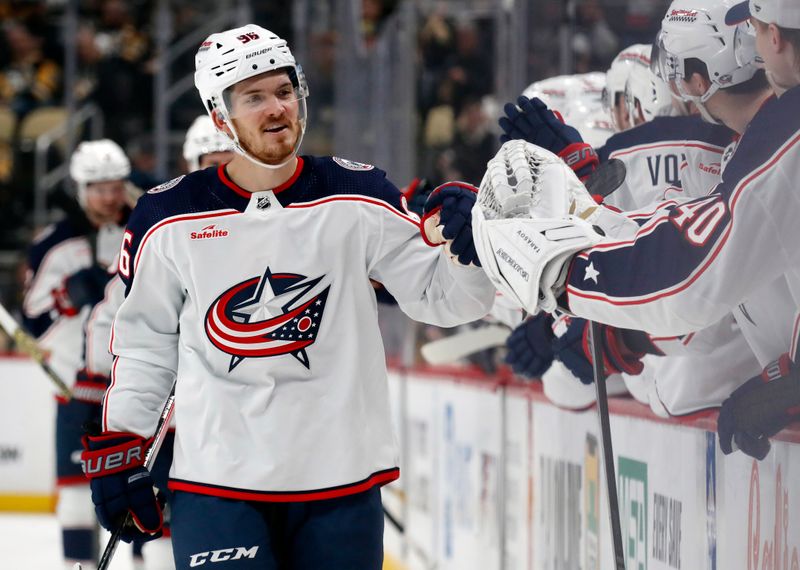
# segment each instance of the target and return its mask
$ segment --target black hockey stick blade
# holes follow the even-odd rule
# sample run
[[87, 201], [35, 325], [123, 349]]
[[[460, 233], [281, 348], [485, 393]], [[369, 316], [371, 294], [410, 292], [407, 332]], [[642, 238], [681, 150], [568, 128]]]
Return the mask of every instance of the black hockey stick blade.
[[621, 523], [616, 481], [613, 449], [611, 435], [605, 372], [603, 364], [601, 330], [600, 325], [592, 321], [590, 325], [590, 336], [593, 364], [593, 368], [597, 397], [597, 408], [600, 427], [601, 442], [606, 478], [610, 525], [612, 536], [613, 553], [615, 561], [613, 569], [618, 570], [625, 570], [625, 557], [622, 538]]
[[598, 195], [604, 199], [618, 189], [625, 181], [627, 170], [624, 162], [619, 159], [611, 159], [600, 165], [589, 177], [585, 182], [585, 186], [588, 192], [592, 195]]

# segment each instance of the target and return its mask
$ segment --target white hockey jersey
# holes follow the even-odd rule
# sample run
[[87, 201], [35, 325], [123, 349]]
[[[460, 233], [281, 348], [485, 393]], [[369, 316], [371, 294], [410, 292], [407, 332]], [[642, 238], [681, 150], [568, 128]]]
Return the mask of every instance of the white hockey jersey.
[[616, 158], [623, 161], [628, 169], [624, 183], [612, 194], [606, 198], [606, 203], [622, 210], [635, 210], [662, 200], [687, 197], [695, 198], [707, 195], [720, 179], [722, 157], [725, 149], [733, 139], [734, 132], [723, 126], [706, 123], [698, 116], [684, 117], [657, 117], [651, 121], [612, 136], [602, 148], [596, 149], [601, 162]]
[[243, 500], [294, 501], [322, 499], [355, 493], [398, 478], [398, 451], [392, 431], [384, 354], [378, 330], [375, 295], [369, 278], [381, 282], [410, 317], [441, 326], [452, 326], [481, 318], [491, 309], [494, 288], [479, 268], [455, 266], [440, 249], [428, 247], [420, 237], [417, 218], [406, 210], [400, 193], [377, 168], [338, 158], [301, 157], [294, 176], [278, 189], [247, 193], [228, 178], [223, 167], [196, 172], [151, 190], [139, 201], [125, 235], [120, 256], [120, 272], [128, 291], [112, 329], [113, 368], [104, 408], [104, 429], [150, 435], [176, 374], [176, 438], [170, 488]]
[[47, 227], [31, 246], [28, 258], [28, 270], [23, 308], [24, 325], [32, 335], [38, 338], [40, 346], [51, 353], [49, 364], [62, 380], [70, 387], [74, 384], [76, 372], [80, 368], [83, 349], [83, 326], [91, 309], [85, 307], [75, 316], [62, 315], [57, 311], [52, 290], [62, 287], [65, 279], [80, 270], [91, 266], [95, 263], [109, 268], [118, 253], [124, 227], [113, 224], [106, 225], [90, 236], [81, 224], [66, 219]]
[[85, 325], [84, 334], [84, 366], [88, 372], [94, 375], [110, 376], [113, 359], [110, 349], [111, 330], [114, 318], [125, 297], [125, 285], [119, 277], [115, 276], [110, 280], [105, 289], [104, 299], [93, 308]]
[[800, 251], [794, 245], [800, 241], [800, 197], [794, 185], [800, 160], [800, 118], [796, 112], [800, 105], [800, 89], [796, 88], [764, 104], [736, 146], [731, 146], [722, 160], [722, 180], [707, 198], [663, 202], [650, 213], [637, 219], [639, 229], [631, 239], [610, 239], [578, 255], [572, 263], [567, 285], [569, 309], [580, 316], [621, 327], [640, 329], [663, 335], [683, 334], [709, 326], [742, 303], [753, 312], [772, 316], [773, 324], [761, 323], [776, 330], [775, 343], [757, 354], [763, 365], [788, 350], [795, 328], [795, 314], [800, 298]]

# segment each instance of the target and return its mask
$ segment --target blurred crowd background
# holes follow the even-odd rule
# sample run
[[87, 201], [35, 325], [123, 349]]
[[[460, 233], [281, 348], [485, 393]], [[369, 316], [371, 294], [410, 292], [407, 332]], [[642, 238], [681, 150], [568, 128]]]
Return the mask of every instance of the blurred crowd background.
[[1, 0], [0, 9], [0, 301], [12, 310], [20, 305], [25, 252], [36, 232], [62, 214], [74, 192], [67, 179], [66, 160], [77, 141], [103, 136], [115, 140], [129, 153], [134, 169], [132, 182], [144, 189], [177, 175], [182, 169], [180, 148], [186, 128], [203, 109], [192, 82], [195, 49], [209, 33], [252, 21], [287, 38], [309, 81], [309, 129], [302, 150], [303, 154], [333, 154], [380, 166], [400, 188], [417, 176], [435, 184], [456, 178], [478, 185], [486, 163], [498, 147], [496, 119], [504, 103], [515, 99], [529, 83], [559, 74], [606, 70], [619, 49], [633, 43], [652, 41], [668, 0], [295, 0], [291, 2], [224, 0]]

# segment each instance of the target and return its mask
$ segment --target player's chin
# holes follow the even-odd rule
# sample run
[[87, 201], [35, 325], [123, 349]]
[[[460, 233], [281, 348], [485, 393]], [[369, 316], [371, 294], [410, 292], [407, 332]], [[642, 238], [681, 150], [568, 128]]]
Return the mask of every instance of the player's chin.
[[279, 165], [287, 161], [294, 154], [294, 145], [286, 144], [274, 145], [259, 154], [258, 158], [267, 165]]

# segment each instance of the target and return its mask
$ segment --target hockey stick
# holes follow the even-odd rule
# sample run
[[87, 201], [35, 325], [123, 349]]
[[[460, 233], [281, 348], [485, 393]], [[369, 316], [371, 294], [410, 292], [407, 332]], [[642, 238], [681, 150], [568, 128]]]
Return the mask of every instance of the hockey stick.
[[[144, 467], [149, 470], [152, 466], [157, 456], [168, 430], [171, 418], [174, 410], [175, 390], [176, 381], [173, 381], [173, 385], [162, 410], [153, 438], [153, 442], [147, 450], [145, 456], [144, 463]], [[133, 523], [131, 515], [129, 511], [124, 520], [114, 531], [106, 546], [97, 566], [97, 570], [107, 570], [120, 541], [122, 532], [125, 527]], [[72, 570], [81, 570], [81, 565], [77, 562]]]
[[626, 178], [627, 170], [624, 162], [619, 159], [611, 159], [606, 162], [598, 166], [585, 182], [585, 186], [589, 194], [605, 198], [614, 192], [622, 185]]
[[449, 364], [479, 351], [503, 345], [510, 334], [508, 327], [497, 325], [489, 325], [430, 342], [422, 346], [420, 350], [425, 361], [433, 365]]
[[404, 524], [400, 521], [384, 506], [383, 507], [384, 516], [397, 531], [402, 534], [407, 544], [418, 556], [428, 570], [435, 570], [437, 567], [437, 563], [430, 561], [427, 554], [424, 549], [420, 546], [412, 539], [408, 535]]
[[0, 302], [0, 325], [14, 342], [19, 350], [29, 356], [33, 361], [37, 363], [58, 389], [62, 396], [68, 400], [72, 398], [72, 392], [64, 382], [52, 369], [46, 361], [46, 355], [33, 337], [26, 332], [13, 318], [7, 311], [4, 306]]
[[606, 477], [610, 524], [611, 528], [613, 552], [615, 560], [615, 570], [625, 570], [625, 564], [616, 481], [608, 404], [608, 398], [605, 381], [606, 381], [601, 343], [602, 331], [598, 323], [590, 321], [590, 332], [593, 361], [593, 370], [597, 396], [597, 408], [600, 427], [601, 441]]

